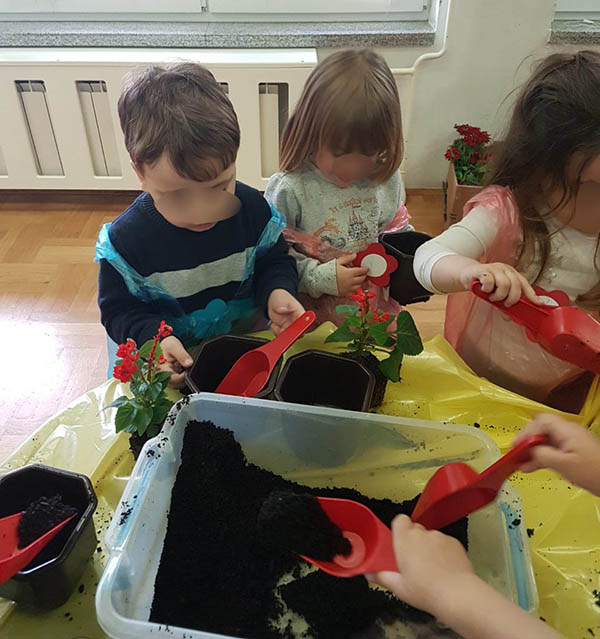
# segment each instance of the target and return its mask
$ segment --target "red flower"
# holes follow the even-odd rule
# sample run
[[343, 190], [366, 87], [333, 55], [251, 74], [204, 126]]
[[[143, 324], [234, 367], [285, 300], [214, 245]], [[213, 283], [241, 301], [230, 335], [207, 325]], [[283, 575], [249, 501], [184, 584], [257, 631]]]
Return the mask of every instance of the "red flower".
[[465, 124], [463, 125], [454, 125], [454, 127], [463, 139], [467, 146], [471, 146], [472, 147], [489, 143], [490, 137], [486, 131], [483, 131], [479, 128]]
[[[382, 244], [378, 243], [372, 243], [367, 246], [365, 250], [359, 252], [353, 263], [354, 266], [368, 266], [369, 272], [366, 279], [378, 286], [384, 287], [389, 285], [390, 278], [390, 274], [396, 270], [398, 266], [397, 260], [393, 257], [387, 254]], [[367, 295], [371, 299], [376, 296], [374, 292]]]
[[358, 288], [356, 293], [350, 296], [350, 298], [358, 303], [361, 315], [367, 312], [369, 307], [369, 303], [368, 301], [371, 296], [374, 296], [374, 294], [365, 292], [362, 288]]
[[157, 333], [156, 338], [160, 339], [166, 337], [167, 337], [172, 334], [173, 330], [171, 326], [167, 325], [165, 321], [163, 320], [162, 320], [159, 326], [158, 332]]
[[388, 321], [389, 317], [389, 313], [387, 312], [386, 312], [382, 314], [379, 319], [380, 322], [384, 322]]
[[471, 154], [470, 159], [471, 164], [475, 164], [478, 162], [479, 158], [479, 154], [475, 152]]
[[377, 311], [373, 311], [372, 314], [372, 318], [374, 321], [378, 321], [379, 317], [379, 316]]
[[158, 364], [161, 365], [166, 363], [167, 361], [165, 357], [161, 354], [158, 359]]
[[128, 357], [124, 357], [120, 365], [115, 365], [113, 372], [114, 377], [124, 383], [128, 382], [131, 380], [137, 369], [136, 362], [139, 356], [139, 352], [134, 356]]
[[447, 149], [447, 150], [444, 155], [447, 160], [451, 161], [458, 160], [460, 156], [460, 152], [456, 146], [452, 146]]
[[124, 343], [119, 345], [116, 353], [117, 357], [128, 357], [132, 352], [135, 349], [136, 345], [135, 341], [129, 339]]

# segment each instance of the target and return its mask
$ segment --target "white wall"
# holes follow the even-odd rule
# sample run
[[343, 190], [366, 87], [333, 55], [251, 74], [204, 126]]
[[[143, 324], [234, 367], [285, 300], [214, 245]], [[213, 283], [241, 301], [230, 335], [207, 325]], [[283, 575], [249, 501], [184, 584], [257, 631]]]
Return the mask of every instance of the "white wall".
[[[449, 17], [447, 51], [438, 59], [425, 61], [418, 67], [412, 82], [412, 93], [404, 78], [399, 76], [399, 86], [404, 111], [409, 111], [408, 134], [404, 167], [406, 186], [414, 188], [439, 188], [447, 170], [447, 162], [443, 157], [444, 149], [454, 137], [453, 124], [466, 122], [486, 129], [494, 135], [501, 133], [506, 123], [506, 115], [510, 105], [509, 99], [501, 109], [504, 98], [527, 77], [534, 61], [561, 48], [547, 44], [555, 8], [555, 0], [453, 0]], [[410, 67], [419, 55], [436, 48], [379, 49], [392, 68]], [[319, 58], [326, 56], [331, 51], [319, 50]]]

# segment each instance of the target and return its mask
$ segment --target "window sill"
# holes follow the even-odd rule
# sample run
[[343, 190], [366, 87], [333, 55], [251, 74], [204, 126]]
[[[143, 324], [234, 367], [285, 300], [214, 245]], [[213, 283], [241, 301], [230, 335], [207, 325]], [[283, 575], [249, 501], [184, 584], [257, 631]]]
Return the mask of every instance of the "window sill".
[[600, 21], [585, 20], [574, 20], [562, 21], [554, 20], [552, 24], [550, 41], [550, 44], [567, 44], [590, 45], [596, 45], [600, 44]]
[[312, 47], [386, 47], [429, 46], [434, 43], [435, 31], [428, 22], [401, 22], [289, 23], [157, 22], [12, 22], [0, 22], [0, 47], [109, 47], [180, 48], [289, 48]]

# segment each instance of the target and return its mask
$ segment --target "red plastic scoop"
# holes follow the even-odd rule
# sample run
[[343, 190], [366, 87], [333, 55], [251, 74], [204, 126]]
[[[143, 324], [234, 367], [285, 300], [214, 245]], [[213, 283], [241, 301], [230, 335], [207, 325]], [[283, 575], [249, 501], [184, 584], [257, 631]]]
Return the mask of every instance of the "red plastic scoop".
[[316, 317], [314, 311], [307, 311], [269, 343], [246, 353], [239, 358], [216, 389], [216, 393], [247, 397], [252, 397], [262, 390], [281, 355], [314, 323]]
[[27, 546], [21, 549], [18, 548], [18, 526], [23, 513], [18, 513], [0, 519], [0, 584], [5, 583], [15, 574], [28, 565], [34, 558], [52, 539], [76, 514], [67, 518]]
[[315, 565], [329, 574], [339, 577], [352, 577], [366, 573], [378, 572], [383, 570], [398, 571], [394, 553], [391, 530], [368, 508], [360, 503], [352, 500], [318, 497], [319, 503], [331, 521], [339, 527], [352, 546], [352, 552], [348, 555], [336, 555], [331, 562], [317, 560], [301, 555], [307, 561]]
[[600, 374], [600, 323], [581, 310], [571, 306], [536, 305], [523, 297], [511, 307], [506, 307], [503, 302], [491, 302], [488, 294], [482, 291], [480, 282], [476, 280], [472, 283], [472, 292], [508, 315], [517, 323], [525, 327], [530, 338], [559, 359], [576, 365], [585, 370]]
[[451, 463], [439, 468], [429, 480], [410, 518], [428, 529], [440, 529], [481, 508], [493, 501], [505, 480], [531, 457], [531, 447], [547, 443], [546, 435], [533, 435], [524, 439], [492, 465], [480, 474], [474, 471], [468, 464], [460, 462]]

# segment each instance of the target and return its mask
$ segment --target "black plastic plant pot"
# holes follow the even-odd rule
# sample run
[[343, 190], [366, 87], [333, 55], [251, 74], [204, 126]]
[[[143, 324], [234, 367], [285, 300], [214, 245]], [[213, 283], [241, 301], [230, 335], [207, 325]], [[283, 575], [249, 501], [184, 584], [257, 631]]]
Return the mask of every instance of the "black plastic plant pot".
[[374, 384], [373, 374], [362, 364], [343, 356], [316, 350], [309, 350], [296, 354], [288, 359], [276, 384], [275, 397], [280, 401], [316, 406], [321, 406], [358, 411], [368, 411], [370, 407]]
[[368, 352], [358, 353], [354, 352], [344, 353], [344, 356], [362, 363], [372, 374], [374, 378], [374, 384], [370, 407], [371, 409], [379, 407], [383, 403], [388, 381], [387, 377], [382, 373], [379, 367], [380, 362], [372, 353]]
[[25, 510], [34, 501], [43, 496], [49, 497], [59, 494], [64, 503], [77, 508], [77, 514], [29, 564], [5, 583], [0, 585], [0, 596], [19, 603], [44, 609], [56, 608], [66, 602], [77, 585], [84, 570], [97, 545], [97, 539], [92, 517], [97, 505], [97, 499], [90, 480], [83, 475], [38, 464], [33, 464], [15, 470], [0, 477], [0, 518]]
[[[277, 382], [274, 395], [279, 401], [316, 406], [368, 412], [371, 403], [374, 386], [374, 376], [364, 365], [343, 355], [337, 355], [316, 350], [309, 350], [293, 356], [288, 359]], [[301, 428], [282, 425], [283, 434], [295, 456], [309, 465], [316, 465], [324, 467], [338, 466], [344, 463], [355, 453], [360, 438], [359, 425], [338, 424], [334, 419], [326, 424], [317, 416], [313, 419], [307, 418]]]
[[[214, 392], [225, 376], [240, 357], [249, 351], [269, 342], [265, 339], [234, 335], [222, 335], [203, 341], [199, 346], [194, 356], [194, 363], [186, 373], [186, 384], [193, 393], [204, 392]], [[267, 398], [272, 395], [281, 365], [280, 359], [271, 374], [264, 389], [254, 397], [258, 398]]]
[[398, 260], [398, 268], [390, 275], [390, 296], [400, 304], [404, 305], [426, 301], [430, 298], [431, 293], [418, 282], [414, 274], [413, 266], [415, 251], [423, 244], [432, 238], [428, 234], [413, 231], [396, 233], [384, 234], [379, 238], [388, 253]]

